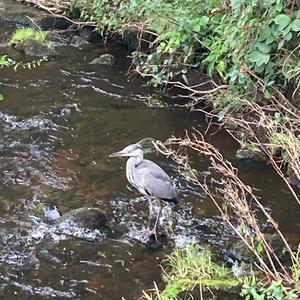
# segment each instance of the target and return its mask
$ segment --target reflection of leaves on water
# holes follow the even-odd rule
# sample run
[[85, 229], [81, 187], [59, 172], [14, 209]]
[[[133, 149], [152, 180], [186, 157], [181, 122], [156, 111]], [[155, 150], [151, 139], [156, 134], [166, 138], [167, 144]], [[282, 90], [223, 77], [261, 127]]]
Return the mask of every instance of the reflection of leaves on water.
[[145, 137], [147, 138], [144, 138], [138, 142], [136, 143], [142, 146], [142, 149], [145, 154], [155, 153], [156, 151], [156, 150], [153, 143], [155, 142], [155, 139], [150, 137]]

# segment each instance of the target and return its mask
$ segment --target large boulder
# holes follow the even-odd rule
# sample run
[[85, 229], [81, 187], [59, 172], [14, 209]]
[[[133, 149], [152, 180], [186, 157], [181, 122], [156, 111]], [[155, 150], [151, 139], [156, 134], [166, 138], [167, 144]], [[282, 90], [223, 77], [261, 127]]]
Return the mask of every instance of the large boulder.
[[107, 217], [105, 213], [105, 212], [98, 208], [94, 208], [84, 207], [82, 208], [74, 209], [66, 213], [60, 218], [57, 221], [58, 224], [62, 224], [64, 222], [69, 221], [73, 222], [77, 224], [81, 227], [86, 228], [92, 230], [96, 230], [96, 229], [100, 230], [100, 231], [109, 229], [109, 225]]

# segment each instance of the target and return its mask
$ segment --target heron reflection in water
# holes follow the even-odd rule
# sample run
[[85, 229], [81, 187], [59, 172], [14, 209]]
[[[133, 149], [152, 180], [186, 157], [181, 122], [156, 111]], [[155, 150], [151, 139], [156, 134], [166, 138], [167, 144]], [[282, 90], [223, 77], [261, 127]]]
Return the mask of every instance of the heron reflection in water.
[[127, 179], [131, 185], [143, 195], [147, 197], [149, 202], [149, 218], [147, 232], [149, 236], [154, 235], [157, 242], [157, 236], [156, 229], [161, 211], [161, 203], [160, 205], [158, 214], [156, 218], [154, 228], [150, 231], [150, 224], [152, 216], [152, 205], [151, 198], [158, 198], [169, 202], [178, 203], [178, 192], [174, 183], [171, 179], [165, 172], [163, 169], [153, 162], [144, 158], [144, 154], [140, 144], [131, 144], [123, 149], [110, 155], [110, 157], [128, 157], [126, 165], [126, 175]]

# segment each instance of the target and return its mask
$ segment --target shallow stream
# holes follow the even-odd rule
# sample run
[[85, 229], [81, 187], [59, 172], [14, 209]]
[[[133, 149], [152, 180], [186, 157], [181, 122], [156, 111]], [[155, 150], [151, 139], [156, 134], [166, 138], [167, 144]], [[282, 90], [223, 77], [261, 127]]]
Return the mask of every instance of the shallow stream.
[[[147, 223], [148, 211], [148, 201], [128, 188], [125, 176], [125, 161], [108, 158], [109, 154], [146, 137], [163, 140], [172, 135], [183, 135], [185, 129], [190, 130], [195, 127], [202, 131], [206, 129], [204, 118], [200, 113], [190, 113], [184, 109], [169, 105], [163, 108], [149, 106], [146, 101], [151, 97], [171, 104], [172, 100], [162, 97], [156, 90], [149, 88], [143, 81], [127, 75], [129, 63], [125, 49], [120, 46], [96, 44], [84, 45], [81, 49], [61, 44], [56, 47], [59, 54], [56, 60], [45, 62], [39, 67], [31, 70], [19, 68], [16, 73], [12, 68], [0, 68], [0, 91], [6, 98], [0, 105], [0, 299], [43, 299], [47, 297], [82, 299], [139, 299], [142, 290], [152, 288], [154, 281], [161, 283], [160, 261], [176, 245], [180, 246], [193, 241], [223, 249], [232, 233], [223, 225], [213, 204], [201, 196], [201, 192], [188, 184], [180, 177], [173, 162], [162, 156], [151, 154], [146, 156], [162, 166], [177, 182], [181, 189], [179, 206], [173, 210], [166, 204], [160, 223], [165, 225], [173, 219], [175, 226], [169, 237], [157, 248], [150, 247], [141, 241], [141, 234]], [[291, 239], [299, 241], [300, 223], [299, 210], [286, 189], [270, 167], [261, 162], [236, 161], [243, 179], [249, 184], [259, 189], [264, 204], [272, 209], [283, 230]], [[109, 235], [79, 229], [75, 235], [67, 232], [53, 232], [50, 225], [35, 216], [35, 208], [41, 202], [57, 206], [62, 213], [81, 207], [99, 207], [107, 213], [110, 222], [115, 229], [113, 233]], [[228, 157], [235, 160], [236, 144], [224, 131], [212, 136], [211, 141]], [[116, 66], [89, 65], [88, 63], [103, 52], [115, 55]], [[0, 42], [4, 42], [15, 27], [0, 20]], [[27, 59], [15, 53], [17, 59]], [[8, 50], [2, 47], [0, 55]]]

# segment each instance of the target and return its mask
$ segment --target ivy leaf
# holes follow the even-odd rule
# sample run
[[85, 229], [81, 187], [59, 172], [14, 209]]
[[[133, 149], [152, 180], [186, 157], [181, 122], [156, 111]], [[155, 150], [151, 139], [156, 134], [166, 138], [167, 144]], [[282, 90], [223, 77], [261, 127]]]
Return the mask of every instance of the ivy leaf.
[[0, 101], [3, 101], [5, 99], [3, 95], [0, 93]]
[[259, 67], [263, 65], [268, 63], [270, 59], [270, 55], [257, 50], [253, 50], [248, 56], [248, 60], [253, 63], [254, 63]]
[[291, 23], [291, 21], [290, 17], [285, 14], [280, 14], [275, 17], [274, 21], [278, 26], [280, 31], [281, 31]]
[[294, 21], [293, 19], [292, 26], [292, 30], [296, 32], [300, 31], [300, 19], [295, 19]]

